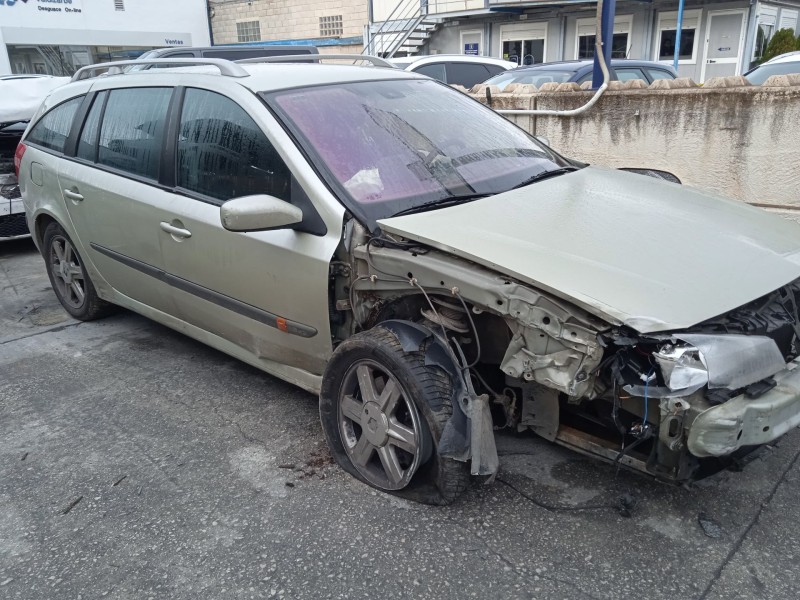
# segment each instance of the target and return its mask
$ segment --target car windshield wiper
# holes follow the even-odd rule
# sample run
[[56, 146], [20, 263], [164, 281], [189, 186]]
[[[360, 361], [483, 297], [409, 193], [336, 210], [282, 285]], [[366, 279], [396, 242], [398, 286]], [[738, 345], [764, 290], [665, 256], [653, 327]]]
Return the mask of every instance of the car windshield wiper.
[[390, 216], [394, 217], [405, 215], [448, 206], [459, 204], [486, 197], [489, 194], [483, 193], [477, 193], [475, 194], [452, 196], [434, 200], [415, 206], [404, 209]]
[[554, 176], [570, 172], [577, 171], [577, 167], [570, 166], [552, 170], [541, 172], [510, 188], [512, 190], [527, 186], [541, 180]]

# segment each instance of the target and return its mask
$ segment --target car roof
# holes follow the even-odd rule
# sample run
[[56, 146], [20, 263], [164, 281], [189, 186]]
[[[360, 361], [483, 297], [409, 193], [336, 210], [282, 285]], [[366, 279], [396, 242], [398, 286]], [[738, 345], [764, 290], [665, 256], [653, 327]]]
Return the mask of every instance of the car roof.
[[165, 81], [171, 85], [181, 85], [181, 75], [195, 82], [206, 78], [213, 87], [218, 87], [221, 81], [244, 87], [254, 92], [268, 92], [301, 87], [368, 81], [410, 79], [430, 80], [427, 77], [395, 68], [366, 66], [293, 63], [234, 63], [248, 73], [248, 76], [238, 77], [221, 75], [217, 67], [210, 65], [163, 68], [129, 72], [80, 80], [58, 88], [51, 97], [55, 101], [87, 92], [93, 82], [102, 81], [104, 89], [119, 87], [141, 86], [143, 81], [158, 83]]
[[[532, 71], [541, 70], [564, 71], [571, 71], [575, 72], [581, 69], [593, 66], [593, 60], [580, 60], [562, 61], [520, 66], [514, 71]], [[659, 62], [633, 59], [611, 59], [611, 67], [619, 67], [623, 66], [661, 68], [669, 71], [673, 71], [672, 66], [668, 64]]]
[[493, 57], [457, 54], [437, 54], [431, 55], [407, 57], [397, 58], [396, 62], [403, 65], [416, 66], [423, 64], [435, 62], [458, 62], [471, 63], [492, 64], [509, 68], [513, 68], [517, 64], [509, 61]]
[[800, 51], [793, 51], [791, 52], [785, 53], [775, 57], [762, 64], [770, 64], [786, 62], [800, 62]]

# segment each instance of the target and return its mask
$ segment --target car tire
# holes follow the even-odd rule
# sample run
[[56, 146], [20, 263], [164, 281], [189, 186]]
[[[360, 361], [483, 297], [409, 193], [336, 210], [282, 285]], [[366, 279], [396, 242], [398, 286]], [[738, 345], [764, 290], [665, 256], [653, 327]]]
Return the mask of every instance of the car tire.
[[83, 261], [73, 243], [60, 225], [54, 222], [47, 226], [43, 235], [42, 253], [45, 261], [47, 273], [56, 296], [63, 307], [73, 318], [83, 321], [89, 321], [106, 316], [113, 306], [100, 298], [85, 268]]
[[[445, 505], [454, 501], [469, 485], [470, 477], [467, 463], [440, 456], [437, 451], [442, 432], [452, 413], [452, 384], [448, 374], [438, 367], [425, 365], [424, 351], [405, 353], [395, 334], [387, 329], [379, 326], [355, 335], [343, 342], [335, 351], [328, 365], [323, 379], [320, 397], [320, 412], [323, 429], [330, 449], [337, 463], [356, 478], [378, 489], [411, 500], [427, 504]], [[413, 430], [413, 444], [409, 434]]]

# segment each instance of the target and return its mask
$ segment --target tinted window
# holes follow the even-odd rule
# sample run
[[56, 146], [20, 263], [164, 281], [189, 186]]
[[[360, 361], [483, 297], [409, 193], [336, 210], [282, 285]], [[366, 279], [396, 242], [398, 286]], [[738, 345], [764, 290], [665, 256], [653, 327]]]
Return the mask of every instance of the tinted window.
[[96, 96], [82, 129], [78, 144], [77, 157], [94, 162], [97, 158], [97, 136], [99, 128], [99, 122], [100, 116], [107, 92], [103, 91]]
[[506, 71], [505, 70], [502, 66], [496, 65], [484, 65], [487, 70], [489, 74], [489, 76], [493, 76]]
[[439, 63], [435, 64], [430, 64], [422, 66], [414, 70], [414, 72], [445, 82], [446, 80], [444, 64]]
[[675, 78], [673, 74], [665, 70], [649, 68], [647, 70], [652, 80], [665, 79], [673, 79]]
[[148, 178], [157, 179], [162, 139], [168, 106], [172, 91], [172, 88], [131, 88], [111, 91], [106, 107], [100, 135], [98, 163]]
[[181, 187], [221, 200], [256, 194], [267, 194], [288, 201], [290, 197], [290, 172], [264, 134], [242, 108], [230, 99], [218, 94], [198, 89], [189, 89], [186, 93], [182, 112], [178, 145], [177, 185]]
[[627, 67], [623, 68], [617, 67], [615, 69], [619, 81], [627, 81], [637, 79], [647, 81], [646, 77], [644, 73], [640, 68], [635, 68]]
[[457, 63], [448, 63], [446, 68], [447, 72], [447, 83], [461, 85], [469, 89], [476, 84], [484, 82], [490, 75], [488, 70], [483, 64], [465, 63]]
[[65, 141], [69, 134], [75, 114], [84, 96], [80, 96], [56, 106], [37, 122], [26, 139], [27, 142], [36, 144], [59, 152], [63, 152]]

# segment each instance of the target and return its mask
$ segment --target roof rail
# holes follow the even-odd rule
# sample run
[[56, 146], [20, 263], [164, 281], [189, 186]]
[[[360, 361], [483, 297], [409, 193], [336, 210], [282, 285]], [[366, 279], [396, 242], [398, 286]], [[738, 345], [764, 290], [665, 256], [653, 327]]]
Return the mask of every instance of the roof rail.
[[174, 65], [179, 67], [188, 66], [214, 66], [218, 68], [221, 75], [232, 77], [246, 77], [250, 74], [240, 66], [228, 60], [208, 58], [165, 58], [159, 59], [128, 60], [94, 64], [80, 68], [72, 77], [72, 82], [93, 77], [96, 71], [107, 69], [109, 75], [123, 73], [122, 67], [138, 65]]
[[252, 63], [313, 62], [318, 62], [324, 60], [344, 60], [363, 61], [370, 62], [374, 66], [380, 67], [399, 68], [387, 60], [375, 56], [358, 54], [325, 54], [313, 54], [291, 55], [272, 56], [260, 57], [236, 60], [235, 63], [244, 64]]

